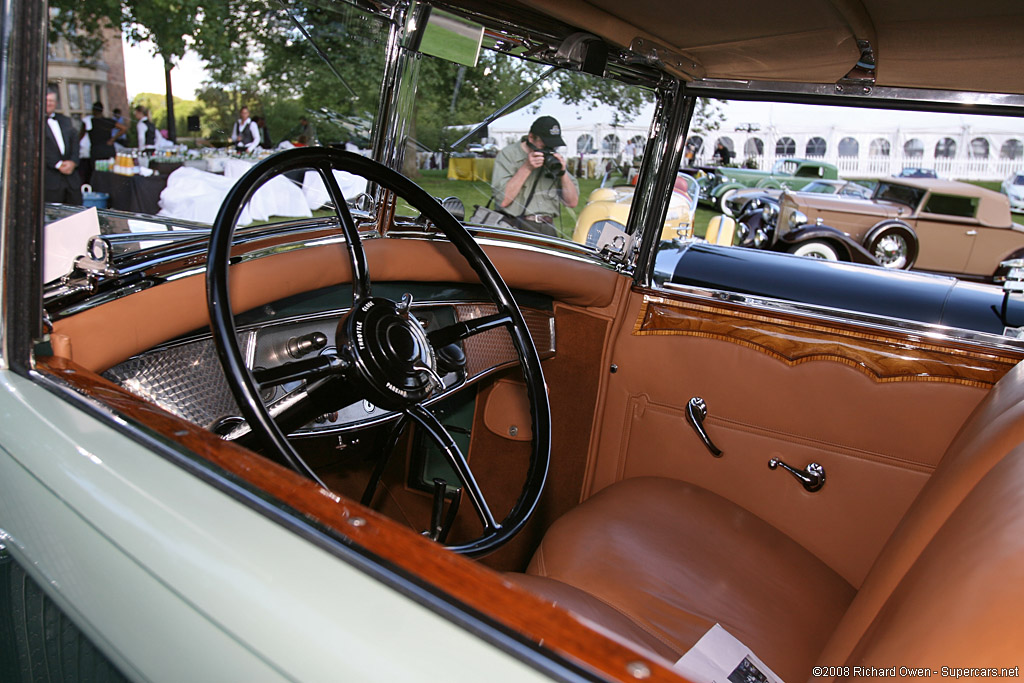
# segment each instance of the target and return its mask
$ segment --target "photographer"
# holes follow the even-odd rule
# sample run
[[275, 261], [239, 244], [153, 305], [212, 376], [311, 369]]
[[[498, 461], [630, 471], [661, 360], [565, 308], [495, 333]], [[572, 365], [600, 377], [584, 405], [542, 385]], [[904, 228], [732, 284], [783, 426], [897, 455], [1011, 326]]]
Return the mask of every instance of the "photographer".
[[497, 210], [514, 218], [522, 229], [552, 236], [559, 236], [555, 224], [562, 203], [571, 208], [577, 206], [579, 193], [576, 180], [566, 170], [564, 157], [554, 153], [555, 148], [565, 146], [557, 119], [543, 115], [534, 122], [528, 135], [519, 142], [510, 144], [500, 151], [496, 157], [492, 179], [492, 190]]

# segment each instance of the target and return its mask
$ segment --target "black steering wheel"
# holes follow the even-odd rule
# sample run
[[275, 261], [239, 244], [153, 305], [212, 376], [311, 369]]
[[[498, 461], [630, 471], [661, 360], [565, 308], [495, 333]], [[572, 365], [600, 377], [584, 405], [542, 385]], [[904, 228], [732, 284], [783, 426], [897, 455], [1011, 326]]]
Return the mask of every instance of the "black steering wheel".
[[[460, 480], [464, 491], [483, 526], [482, 536], [449, 548], [474, 557], [493, 551], [519, 532], [537, 506], [549, 469], [551, 438], [550, 410], [539, 357], [520, 309], [491, 261], [462, 225], [430, 195], [412, 181], [381, 164], [359, 155], [322, 146], [281, 151], [255, 164], [228, 193], [213, 226], [207, 261], [207, 300], [214, 342], [231, 391], [253, 434], [271, 455], [276, 455], [300, 473], [324, 485], [287, 440], [286, 434], [323, 414], [362, 400], [402, 414], [401, 423], [414, 422], [436, 442]], [[277, 175], [301, 169], [315, 170], [323, 181], [336, 214], [351, 265], [353, 304], [336, 329], [336, 353], [291, 362], [254, 374], [246, 365], [238, 340], [229, 291], [229, 260], [235, 225], [245, 205], [260, 186]], [[439, 371], [450, 366], [449, 357], [461, 355], [458, 341], [499, 326], [508, 329], [523, 370], [533, 426], [530, 458], [522, 491], [504, 520], [496, 520], [464, 456], [447, 430], [424, 404], [444, 389]], [[373, 296], [367, 259], [356, 226], [334, 175], [335, 170], [357, 174], [406, 200], [449, 239], [477, 275], [498, 312], [427, 333], [410, 311], [408, 294], [401, 302]], [[260, 398], [260, 388], [304, 379], [305, 389], [300, 398], [274, 419]]]

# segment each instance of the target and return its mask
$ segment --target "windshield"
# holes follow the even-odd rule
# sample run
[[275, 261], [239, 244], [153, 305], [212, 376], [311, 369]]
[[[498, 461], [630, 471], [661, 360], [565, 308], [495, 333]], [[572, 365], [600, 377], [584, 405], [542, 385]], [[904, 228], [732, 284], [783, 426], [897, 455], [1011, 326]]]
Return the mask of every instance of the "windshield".
[[920, 203], [926, 192], [925, 190], [909, 186], [886, 182], [880, 182], [875, 191], [874, 198], [881, 200], [903, 204], [915, 210]]
[[[386, 71], [399, 61], [387, 59], [391, 21], [347, 4], [312, 1], [284, 4], [255, 2], [261, 20], [256, 26], [242, 16], [206, 17], [185, 40], [192, 48], [173, 70], [173, 116], [167, 92], [153, 92], [163, 79], [133, 80], [128, 97], [112, 83], [72, 82], [53, 59], [48, 77], [60, 113], [66, 114], [82, 139], [82, 198], [59, 202], [159, 217], [158, 226], [180, 220], [183, 231], [212, 225], [227, 194], [254, 163], [286, 148], [322, 145], [373, 156], [374, 126], [387, 122], [379, 103], [392, 97], [383, 85]], [[434, 44], [394, 74], [416, 85], [412, 95], [389, 103], [404, 121], [383, 146], [395, 144], [404, 160], [401, 171], [438, 199], [451, 198], [445, 206], [469, 223], [596, 246], [591, 231], [624, 234], [631, 209], [630, 197], [594, 199], [598, 188], [634, 185], [645, 153], [655, 108], [652, 90], [545, 65], [494, 48], [495, 40], [486, 37], [480, 55], [446, 55], [474, 67], [425, 53], [445, 53]], [[258, 227], [283, 221], [334, 217], [334, 210], [322, 180], [310, 169], [297, 169], [262, 186], [239, 215], [238, 226]], [[153, 56], [151, 45], [123, 44], [127, 74], [148, 64], [153, 74], [162, 74], [162, 60]], [[374, 189], [358, 178], [337, 175], [350, 209], [373, 207], [360, 196]], [[672, 235], [692, 231], [694, 210], [672, 211]], [[47, 253], [85, 252], [79, 229], [49, 231], [77, 243]], [[156, 243], [118, 241], [114, 255]], [[47, 274], [69, 272], [74, 258], [47, 267]], [[77, 48], [65, 41], [50, 50], [75, 55]], [[397, 217], [416, 218], [404, 202], [398, 201]], [[174, 77], [187, 69], [195, 78], [180, 86]], [[211, 40], [210, 20], [224, 33], [224, 40]], [[93, 231], [111, 233], [111, 227], [102, 221]]]
[[424, 57], [417, 90], [415, 118], [415, 164], [408, 158], [405, 171], [434, 196], [459, 198], [469, 223], [532, 233], [585, 244], [589, 232], [599, 221], [625, 232], [630, 208], [629, 199], [609, 203], [599, 188], [634, 184], [643, 158], [655, 105], [652, 92], [592, 76], [549, 68], [502, 52], [484, 50], [474, 68], [432, 57]]
[[798, 167], [798, 163], [796, 161], [789, 159], [781, 159], [783, 160], [778, 160], [772, 168], [772, 174], [781, 175], [792, 175]]
[[805, 186], [802, 191], [810, 193], [835, 194], [839, 188], [835, 184], [816, 181]]

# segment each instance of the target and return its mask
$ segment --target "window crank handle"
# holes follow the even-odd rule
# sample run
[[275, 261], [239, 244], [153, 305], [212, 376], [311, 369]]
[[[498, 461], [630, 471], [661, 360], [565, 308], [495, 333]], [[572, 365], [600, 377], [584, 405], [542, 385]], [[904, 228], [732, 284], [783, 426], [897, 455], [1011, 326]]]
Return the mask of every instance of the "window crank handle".
[[715, 457], [721, 457], [722, 451], [714, 445], [703, 426], [703, 422], [707, 416], [707, 407], [705, 401], [699, 397], [692, 397], [687, 404], [686, 417], [708, 449]]
[[805, 489], [810, 492], [815, 492], [821, 489], [825, 482], [825, 471], [822, 465], [813, 462], [807, 465], [805, 469], [801, 471], [794, 468], [783, 462], [777, 458], [773, 458], [769, 461], [768, 468], [774, 470], [778, 467], [781, 467], [790, 473], [799, 480]]

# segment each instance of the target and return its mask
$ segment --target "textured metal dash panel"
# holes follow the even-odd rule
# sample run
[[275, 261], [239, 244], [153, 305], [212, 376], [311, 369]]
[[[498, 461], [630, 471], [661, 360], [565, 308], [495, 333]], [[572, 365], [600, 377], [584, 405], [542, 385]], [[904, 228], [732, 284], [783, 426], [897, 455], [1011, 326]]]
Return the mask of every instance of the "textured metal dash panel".
[[240, 414], [226, 381], [212, 341], [207, 339], [148, 352], [127, 360], [105, 372], [104, 376], [129, 391], [195, 424], [207, 427], [223, 416]]
[[[486, 372], [497, 366], [519, 362], [510, 334], [506, 328], [497, 328], [469, 337], [464, 342], [467, 359], [467, 372], [470, 377]], [[553, 315], [547, 312], [524, 308], [523, 313], [530, 333], [542, 359], [553, 355], [555, 348]], [[460, 323], [497, 313], [496, 307], [491, 304], [459, 304], [455, 306], [456, 318]]]

